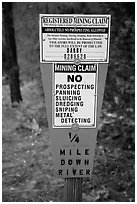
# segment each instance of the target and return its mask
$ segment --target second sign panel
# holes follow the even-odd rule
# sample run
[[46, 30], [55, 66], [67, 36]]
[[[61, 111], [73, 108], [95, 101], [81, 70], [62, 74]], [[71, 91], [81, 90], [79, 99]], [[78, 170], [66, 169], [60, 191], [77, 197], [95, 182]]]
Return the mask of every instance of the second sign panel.
[[98, 70], [98, 63], [86, 64], [81, 64], [77, 65], [73, 63], [53, 63], [53, 76], [52, 89], [53, 97], [52, 104], [53, 102], [52, 112], [53, 128], [70, 128], [73, 124], [77, 124], [83, 128], [96, 128], [96, 124], [97, 94]]

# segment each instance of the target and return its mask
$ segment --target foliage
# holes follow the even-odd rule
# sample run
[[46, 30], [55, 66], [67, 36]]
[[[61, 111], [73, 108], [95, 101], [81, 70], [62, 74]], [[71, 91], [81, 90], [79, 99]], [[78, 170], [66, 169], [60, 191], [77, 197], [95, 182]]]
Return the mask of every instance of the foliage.
[[[134, 150], [134, 113], [135, 109], [134, 105], [135, 99], [135, 89], [134, 84], [135, 84], [134, 61], [134, 53], [135, 45], [134, 47], [135, 38], [134, 34], [135, 30], [134, 23], [134, 10], [129, 12], [127, 8], [130, 8], [130, 4], [123, 4], [115, 3], [117, 4], [112, 4], [109, 8], [112, 13], [112, 25], [110, 53], [110, 61], [108, 74], [106, 83], [106, 87], [104, 101], [104, 108], [107, 112], [111, 113], [116, 114], [115, 121], [109, 124], [109, 135], [116, 139], [121, 137], [123, 138], [122, 142], [123, 146], [122, 148], [126, 149], [130, 149]], [[123, 19], [119, 17], [118, 13], [123, 14]], [[131, 3], [133, 10], [134, 8], [134, 3]]]

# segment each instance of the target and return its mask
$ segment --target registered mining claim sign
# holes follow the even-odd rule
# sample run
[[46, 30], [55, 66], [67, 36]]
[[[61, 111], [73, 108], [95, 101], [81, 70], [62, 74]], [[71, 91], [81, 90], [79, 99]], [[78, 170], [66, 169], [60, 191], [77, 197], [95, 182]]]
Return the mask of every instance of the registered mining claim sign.
[[60, 127], [58, 128], [70, 127], [75, 123], [79, 124], [80, 127], [87, 128], [87, 127], [91, 128], [95, 128], [96, 126], [96, 119], [97, 85], [97, 72], [98, 68], [96, 63], [88, 64], [79, 64], [79, 65], [68, 63], [70, 64], [62, 63], [55, 63], [53, 69], [54, 84], [53, 85], [54, 88], [53, 93], [54, 93], [53, 97], [53, 127], [56, 128]]
[[56, 62], [74, 62], [75, 60], [79, 60], [83, 62], [95, 62], [108, 63], [109, 56], [108, 55], [109, 51], [110, 21], [110, 15], [73, 15], [75, 16], [69, 15], [50, 15], [40, 14], [40, 44], [41, 46], [40, 53], [41, 51], [40, 58], [41, 63]]

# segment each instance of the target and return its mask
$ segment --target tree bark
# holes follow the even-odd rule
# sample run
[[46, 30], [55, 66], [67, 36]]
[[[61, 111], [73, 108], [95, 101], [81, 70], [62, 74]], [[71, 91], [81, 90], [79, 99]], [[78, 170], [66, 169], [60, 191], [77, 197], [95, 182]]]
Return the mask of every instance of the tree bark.
[[15, 35], [13, 19], [13, 15], [12, 10], [13, 4], [10, 2], [3, 2], [2, 7], [3, 5], [3, 16], [4, 34], [5, 40], [7, 53], [8, 67], [9, 65], [8, 71], [9, 69], [9, 75], [11, 100], [12, 106], [16, 106], [22, 99], [20, 88], [19, 73], [19, 68], [17, 60], [16, 45], [15, 39]]

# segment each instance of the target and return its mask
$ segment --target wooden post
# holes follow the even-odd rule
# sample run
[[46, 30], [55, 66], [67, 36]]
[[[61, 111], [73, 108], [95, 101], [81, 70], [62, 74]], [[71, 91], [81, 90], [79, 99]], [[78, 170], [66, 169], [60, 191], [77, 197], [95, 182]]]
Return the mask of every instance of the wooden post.
[[65, 178], [64, 196], [64, 201], [67, 202], [82, 202], [82, 178]]

